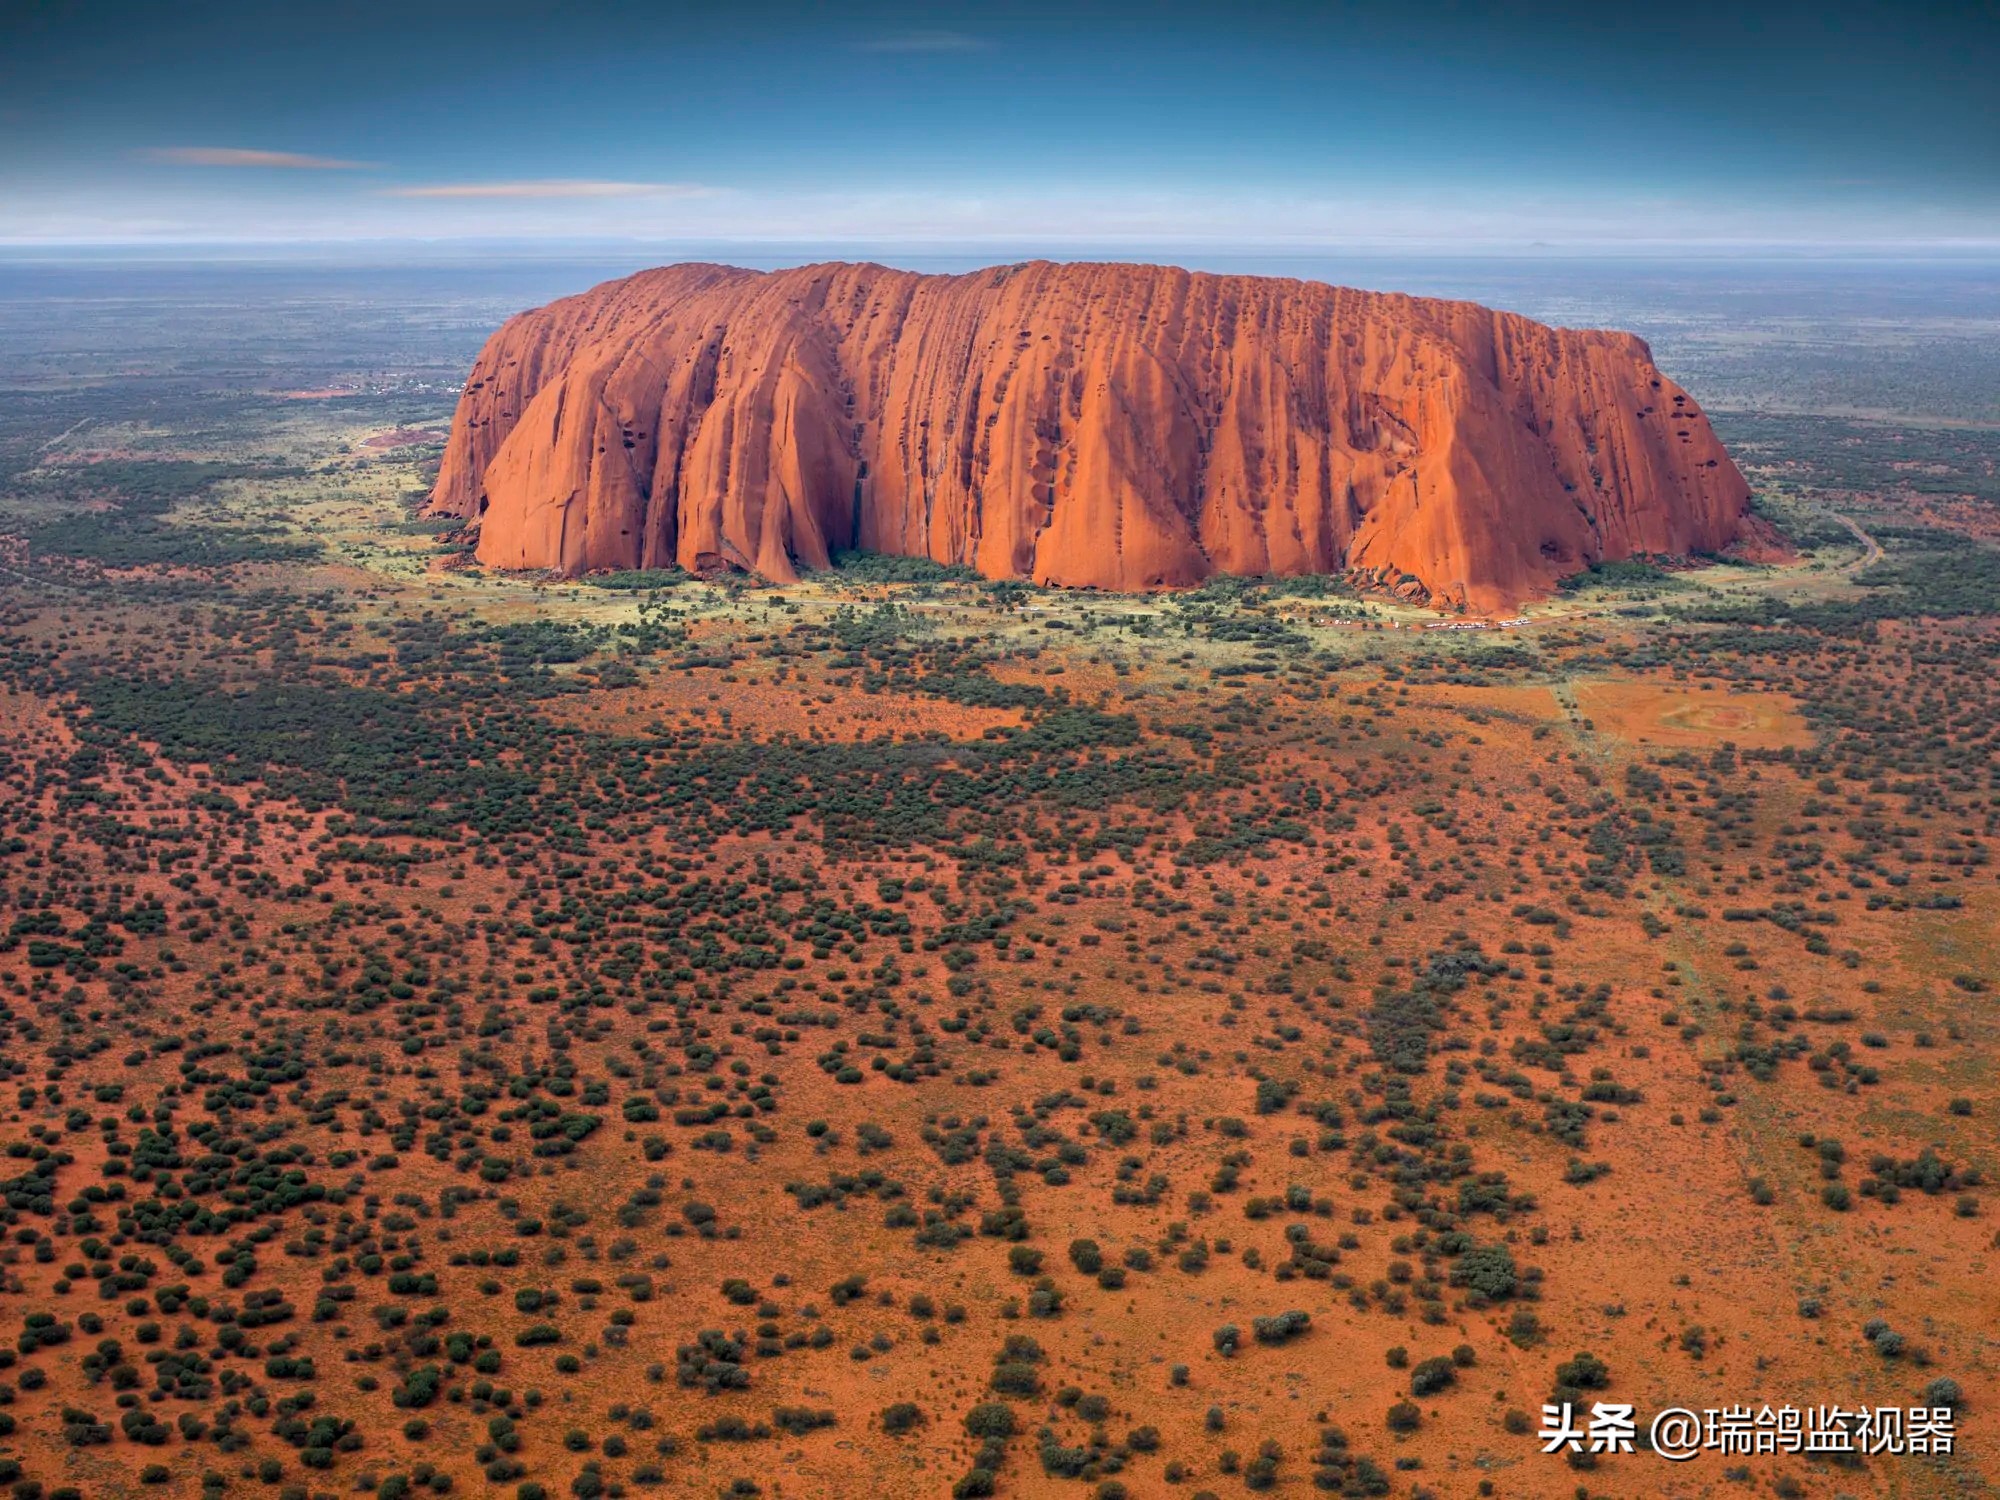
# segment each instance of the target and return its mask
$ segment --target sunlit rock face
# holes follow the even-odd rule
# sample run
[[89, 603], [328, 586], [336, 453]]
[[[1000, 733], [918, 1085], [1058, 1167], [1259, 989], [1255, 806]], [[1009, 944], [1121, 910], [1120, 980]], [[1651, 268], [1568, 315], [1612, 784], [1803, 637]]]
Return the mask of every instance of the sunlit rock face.
[[1480, 306], [1281, 279], [1200, 274], [1166, 267], [1033, 262], [955, 276], [922, 275], [871, 264], [827, 264], [767, 274], [700, 263], [651, 270], [514, 317], [492, 336], [473, 367], [455, 417], [432, 508], [479, 523], [479, 561], [503, 569], [739, 568], [783, 581], [849, 547], [969, 565], [986, 576], [1126, 591], [1190, 585], [1212, 574], [1364, 573], [1374, 582], [1481, 610], [1507, 609], [1596, 560], [1719, 551], [1739, 534], [1748, 487], [1695, 403], [1655, 368], [1643, 340], [1616, 332], [1560, 330]]

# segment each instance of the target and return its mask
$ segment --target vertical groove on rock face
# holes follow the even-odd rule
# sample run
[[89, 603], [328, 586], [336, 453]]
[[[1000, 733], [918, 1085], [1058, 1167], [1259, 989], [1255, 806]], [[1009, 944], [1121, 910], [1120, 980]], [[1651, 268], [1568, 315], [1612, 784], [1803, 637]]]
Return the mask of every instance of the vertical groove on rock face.
[[479, 560], [503, 568], [745, 567], [779, 580], [853, 545], [1066, 585], [1134, 589], [1188, 585], [1215, 572], [1294, 574], [1364, 568], [1394, 587], [1411, 575], [1434, 597], [1503, 610], [1600, 558], [1716, 551], [1738, 535], [1749, 491], [1696, 404], [1655, 369], [1643, 341], [1621, 333], [1560, 330], [1476, 306], [1288, 281], [1126, 265], [1033, 263], [944, 278], [860, 264], [764, 273], [689, 264], [644, 273], [509, 319], [478, 356], [460, 401], [431, 506], [480, 523]]

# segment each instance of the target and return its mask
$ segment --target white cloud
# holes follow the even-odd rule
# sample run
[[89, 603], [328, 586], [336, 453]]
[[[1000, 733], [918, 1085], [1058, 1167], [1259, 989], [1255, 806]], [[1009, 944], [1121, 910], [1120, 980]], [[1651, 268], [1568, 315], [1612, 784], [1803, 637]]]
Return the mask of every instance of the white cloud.
[[156, 147], [142, 153], [149, 160], [176, 165], [208, 167], [310, 170], [356, 170], [368, 167], [369, 163], [298, 153], [253, 149], [197, 146]]
[[646, 197], [691, 197], [704, 195], [710, 190], [694, 184], [632, 182], [590, 179], [540, 179], [532, 180], [464, 182], [385, 188], [384, 195], [402, 198], [463, 200], [474, 199], [556, 199]]

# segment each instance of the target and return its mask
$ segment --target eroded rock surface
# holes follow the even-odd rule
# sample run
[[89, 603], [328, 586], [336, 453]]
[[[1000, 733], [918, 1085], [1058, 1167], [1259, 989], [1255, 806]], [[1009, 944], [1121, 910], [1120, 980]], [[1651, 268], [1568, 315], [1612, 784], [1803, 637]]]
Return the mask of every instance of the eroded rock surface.
[[432, 508], [479, 522], [481, 563], [575, 575], [599, 569], [737, 566], [783, 581], [848, 546], [970, 565], [985, 575], [1127, 591], [1192, 584], [1211, 574], [1363, 572], [1386, 585], [1481, 609], [1506, 609], [1595, 560], [1717, 551], [1738, 536], [1749, 500], [1746, 484], [1694, 401], [1656, 370], [1644, 342], [1626, 333], [1561, 330], [1479, 305], [1152, 266], [1034, 262], [955, 276], [922, 275], [871, 264], [827, 264], [767, 274], [701, 263], [651, 270], [514, 317], [490, 338], [471, 372], [454, 421]]

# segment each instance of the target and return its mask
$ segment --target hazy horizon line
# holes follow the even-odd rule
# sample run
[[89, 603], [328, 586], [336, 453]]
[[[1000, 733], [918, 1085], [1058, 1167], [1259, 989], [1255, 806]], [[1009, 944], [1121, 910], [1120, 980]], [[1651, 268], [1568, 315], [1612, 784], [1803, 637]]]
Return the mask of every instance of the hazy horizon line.
[[21, 262], [75, 256], [92, 259], [216, 260], [285, 259], [400, 253], [422, 259], [455, 252], [518, 259], [560, 259], [581, 254], [665, 253], [679, 257], [735, 252], [761, 257], [805, 252], [818, 259], [889, 253], [1021, 259], [1103, 259], [1184, 252], [1252, 257], [1386, 254], [1449, 258], [1538, 258], [1684, 255], [1690, 257], [1837, 260], [2000, 260], [2000, 239], [1960, 237], [1884, 240], [1722, 239], [1463, 240], [1425, 237], [1335, 240], [1261, 240], [1036, 236], [1032, 238], [723, 236], [672, 238], [600, 235], [571, 237], [443, 236], [386, 235], [333, 238], [49, 238], [0, 236], [0, 258]]

